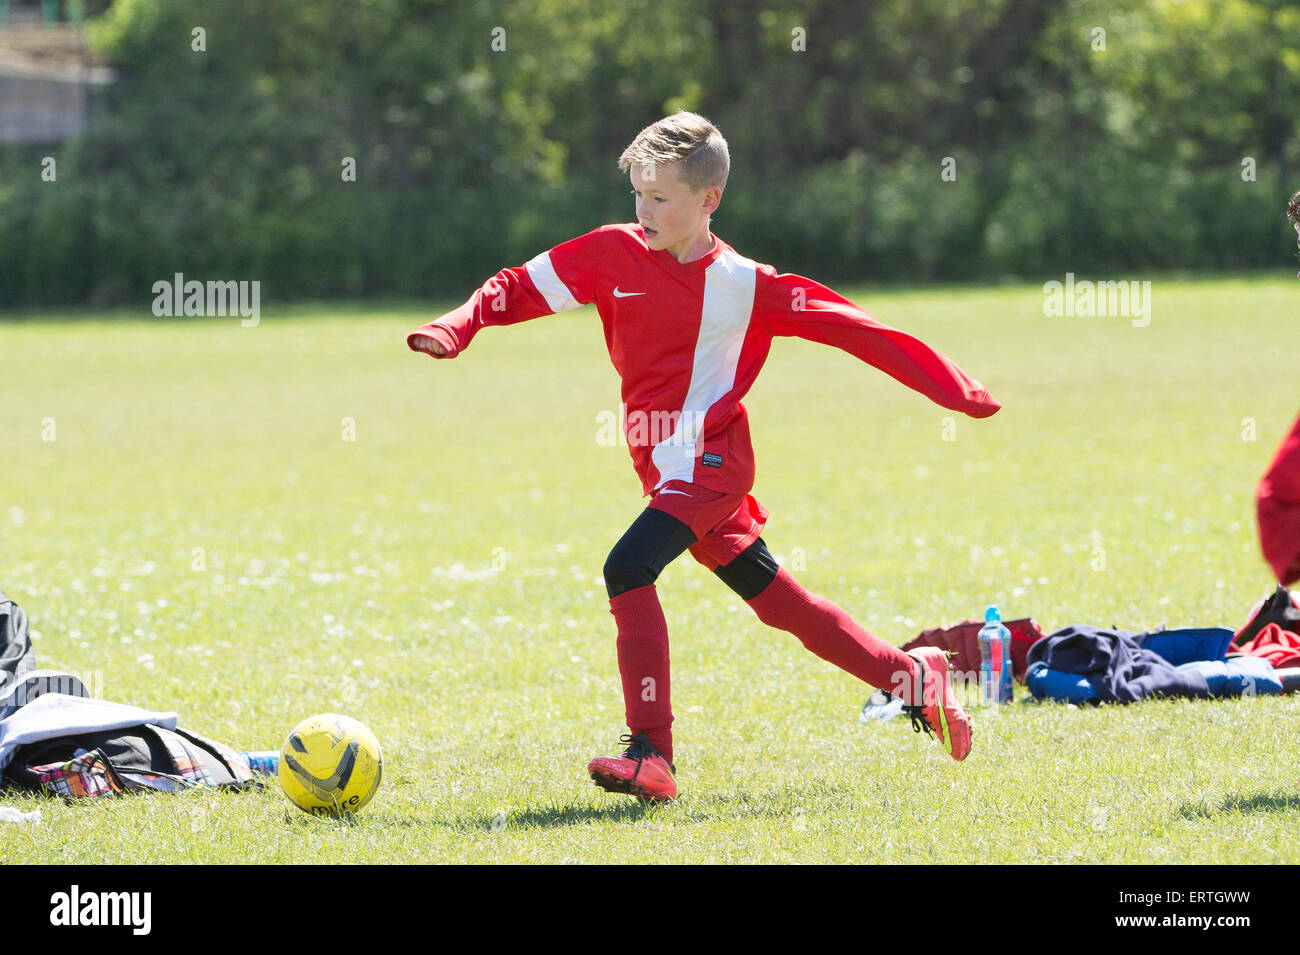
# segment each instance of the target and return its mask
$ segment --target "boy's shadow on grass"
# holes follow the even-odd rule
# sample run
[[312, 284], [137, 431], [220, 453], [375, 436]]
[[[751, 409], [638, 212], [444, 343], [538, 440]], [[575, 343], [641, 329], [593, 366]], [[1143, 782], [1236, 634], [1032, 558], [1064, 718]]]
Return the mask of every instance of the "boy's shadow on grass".
[[1242, 813], [1285, 812], [1300, 809], [1300, 795], [1275, 795], [1257, 794], [1252, 796], [1230, 795], [1224, 798], [1217, 807], [1211, 808], [1202, 803], [1184, 803], [1178, 810], [1178, 815], [1187, 819], [1199, 819], [1212, 817], [1219, 814], [1238, 812]]
[[[702, 822], [721, 818], [732, 819], [751, 817], [794, 817], [798, 815], [797, 804], [793, 808], [789, 800], [793, 791], [783, 790], [778, 792], [738, 793], [727, 792], [711, 794], [699, 802], [689, 801], [655, 804], [632, 800], [606, 805], [573, 805], [532, 808], [489, 816], [480, 816], [469, 823], [472, 828], [490, 830], [568, 827], [593, 822], [635, 823], [661, 812], [678, 816], [678, 810], [683, 810], [692, 822]], [[832, 787], [832, 789], [848, 791], [848, 787]]]
[[634, 800], [629, 800], [621, 804], [605, 806], [584, 806], [580, 805], [543, 807], [512, 812], [504, 817], [500, 815], [478, 819], [475, 823], [477, 829], [516, 829], [568, 827], [593, 822], [637, 822], [655, 813], [660, 808], [655, 805]]

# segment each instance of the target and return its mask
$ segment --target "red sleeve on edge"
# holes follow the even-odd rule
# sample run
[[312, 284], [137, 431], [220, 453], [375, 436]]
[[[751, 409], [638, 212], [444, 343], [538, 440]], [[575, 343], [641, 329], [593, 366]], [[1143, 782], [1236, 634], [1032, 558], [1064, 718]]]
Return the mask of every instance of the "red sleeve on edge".
[[879, 322], [848, 300], [816, 281], [792, 274], [776, 274], [773, 270], [760, 280], [759, 305], [774, 336], [793, 336], [839, 348], [884, 372], [943, 407], [977, 418], [992, 416], [1001, 406], [981, 383], [967, 376], [955, 363], [910, 334]]
[[434, 357], [453, 358], [466, 348], [483, 327], [511, 325], [594, 302], [600, 243], [597, 239], [603, 228], [568, 241], [539, 255], [523, 266], [504, 269], [491, 278], [461, 306], [407, 334], [408, 347], [415, 351], [414, 339], [421, 335], [431, 337], [447, 349], [446, 355]]
[[1286, 587], [1300, 579], [1300, 418], [1298, 418], [1256, 488], [1257, 515], [1261, 548], [1265, 559], [1274, 570], [1277, 580]]

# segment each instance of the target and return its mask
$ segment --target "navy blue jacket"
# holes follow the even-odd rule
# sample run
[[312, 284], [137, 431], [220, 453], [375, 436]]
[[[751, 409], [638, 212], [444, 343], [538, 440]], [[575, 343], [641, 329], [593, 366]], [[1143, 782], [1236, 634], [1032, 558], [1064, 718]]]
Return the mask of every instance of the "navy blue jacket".
[[1034, 643], [1027, 653], [1027, 664], [1042, 660], [1050, 669], [1084, 675], [1095, 689], [1101, 702], [1132, 702], [1156, 696], [1207, 697], [1211, 694], [1204, 676], [1192, 670], [1180, 669], [1153, 651], [1144, 649], [1138, 644], [1142, 636], [1127, 631], [1103, 629], [1085, 625], [1076, 625], [1062, 629]]

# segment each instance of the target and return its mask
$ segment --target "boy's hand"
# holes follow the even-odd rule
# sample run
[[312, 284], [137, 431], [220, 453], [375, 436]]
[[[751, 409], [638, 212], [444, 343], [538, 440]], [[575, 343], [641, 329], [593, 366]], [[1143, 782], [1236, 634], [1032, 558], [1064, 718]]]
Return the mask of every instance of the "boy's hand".
[[437, 357], [445, 356], [446, 352], [445, 347], [430, 336], [421, 335], [417, 335], [410, 338], [410, 343], [413, 348], [427, 353]]

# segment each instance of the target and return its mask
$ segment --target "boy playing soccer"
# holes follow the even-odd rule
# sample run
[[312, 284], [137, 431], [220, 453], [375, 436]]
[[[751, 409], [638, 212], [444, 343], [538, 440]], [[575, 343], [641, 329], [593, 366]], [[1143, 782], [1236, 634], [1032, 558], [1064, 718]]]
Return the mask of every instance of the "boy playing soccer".
[[[643, 129], [619, 159], [619, 169], [630, 173], [639, 224], [607, 225], [555, 247], [519, 267], [499, 271], [462, 306], [408, 335], [408, 347], [443, 359], [456, 357], [485, 325], [509, 325], [595, 302], [627, 412], [628, 446], [650, 503], [611, 550], [602, 572], [617, 630], [617, 655], [629, 730], [622, 755], [592, 759], [587, 769], [598, 787], [651, 800], [675, 799], [668, 632], [654, 583], [665, 567], [686, 550], [748, 603], [763, 623], [791, 632], [812, 652], [875, 687], [888, 689], [904, 700], [915, 729], [933, 734], [955, 760], [964, 760], [972, 744], [969, 718], [951, 691], [947, 655], [936, 647], [904, 652], [869, 633], [834, 603], [806, 591], [773, 558], [760, 535], [769, 513], [750, 493], [756, 472], [743, 398], [755, 381], [775, 336], [795, 336], [841, 348], [949, 409], [985, 418], [1001, 407], [980, 383], [912, 335], [879, 323], [847, 300], [814, 281], [747, 260], [710, 232], [710, 215], [718, 208], [729, 170], [728, 146], [716, 127], [696, 114], [681, 112]], [[668, 421], [667, 435], [631, 425]]]

